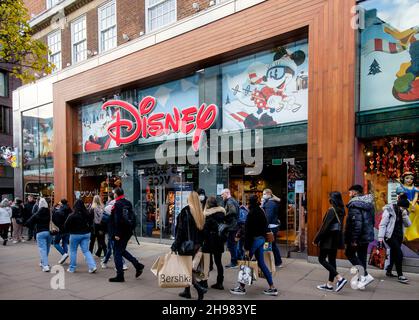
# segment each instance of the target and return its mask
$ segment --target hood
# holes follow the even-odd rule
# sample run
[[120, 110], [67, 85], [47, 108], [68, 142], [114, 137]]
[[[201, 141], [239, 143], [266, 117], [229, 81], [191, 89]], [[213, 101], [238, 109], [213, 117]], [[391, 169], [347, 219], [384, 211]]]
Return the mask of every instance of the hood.
[[269, 199], [268, 200], [268, 201], [271, 200], [279, 203], [281, 201], [280, 198], [276, 197], [278, 196], [272, 195], [273, 196]]
[[366, 195], [358, 196], [351, 198], [347, 206], [348, 208], [353, 207], [357, 207], [363, 209], [368, 209], [366, 210], [373, 208], [374, 204], [374, 197], [372, 194], [368, 194]]
[[222, 207], [214, 207], [212, 208], [208, 208], [210, 209], [206, 208], [204, 211], [204, 216], [209, 216], [216, 213], [221, 212], [225, 215], [226, 213], [225, 209]]
[[396, 212], [395, 212], [393, 204], [388, 204], [383, 207], [383, 211], [385, 210], [389, 212], [392, 215], [396, 215]]

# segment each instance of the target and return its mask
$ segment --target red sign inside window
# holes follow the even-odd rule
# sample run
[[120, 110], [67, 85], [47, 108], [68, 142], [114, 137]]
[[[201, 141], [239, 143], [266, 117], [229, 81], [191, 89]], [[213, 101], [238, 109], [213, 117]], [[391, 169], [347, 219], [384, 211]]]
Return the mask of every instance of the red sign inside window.
[[[218, 114], [218, 109], [216, 105], [212, 104], [209, 105], [203, 104], [198, 108], [197, 106], [191, 106], [181, 110], [174, 106], [172, 113], [163, 113], [165, 112], [152, 113], [156, 105], [156, 98], [151, 96], [147, 96], [139, 103], [138, 108], [127, 102], [119, 100], [111, 100], [104, 103], [102, 109], [117, 107], [118, 109], [115, 114], [113, 122], [108, 126], [107, 131], [111, 139], [115, 141], [117, 146], [131, 143], [140, 138], [156, 137], [173, 133], [193, 134], [192, 142], [193, 150], [198, 151], [202, 136], [203, 131], [209, 129], [214, 123]], [[120, 110], [125, 110], [131, 115], [134, 120], [122, 118]], [[121, 135], [123, 127], [128, 134]]]

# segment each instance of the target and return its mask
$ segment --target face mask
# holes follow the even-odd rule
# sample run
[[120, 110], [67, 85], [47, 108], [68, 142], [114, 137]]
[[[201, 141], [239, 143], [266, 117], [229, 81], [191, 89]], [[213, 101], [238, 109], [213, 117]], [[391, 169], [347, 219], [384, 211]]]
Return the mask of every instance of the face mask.
[[263, 200], [264, 198], [265, 200], [270, 198], [271, 197], [267, 194], [264, 194], [263, 196]]
[[205, 196], [204, 195], [200, 195], [199, 197], [200, 201], [204, 201], [205, 200]]

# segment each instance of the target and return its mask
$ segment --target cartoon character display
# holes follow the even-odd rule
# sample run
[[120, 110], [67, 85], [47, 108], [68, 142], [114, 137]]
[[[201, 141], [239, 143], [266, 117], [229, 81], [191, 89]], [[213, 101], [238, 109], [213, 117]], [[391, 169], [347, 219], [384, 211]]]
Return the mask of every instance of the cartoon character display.
[[11, 167], [16, 168], [17, 166], [17, 158], [16, 151], [11, 148], [12, 147], [6, 147], [4, 146], [0, 148], [0, 152], [1, 156]]

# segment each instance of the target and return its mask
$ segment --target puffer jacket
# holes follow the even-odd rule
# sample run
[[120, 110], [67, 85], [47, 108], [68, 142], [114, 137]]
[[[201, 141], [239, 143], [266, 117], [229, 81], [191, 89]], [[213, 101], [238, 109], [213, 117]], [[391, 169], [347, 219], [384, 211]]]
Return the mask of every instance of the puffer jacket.
[[[379, 226], [378, 239], [380, 241], [391, 238], [393, 233], [396, 221], [396, 210], [400, 210], [397, 206], [393, 204], [389, 204], [383, 207], [384, 210], [381, 221]], [[403, 210], [402, 215], [403, 227], [409, 227], [411, 224], [407, 210]]]
[[278, 222], [279, 216], [279, 209], [280, 199], [274, 196], [264, 201], [262, 207], [264, 210], [267, 218], [268, 224], [272, 224], [277, 225], [280, 223]]
[[368, 195], [358, 196], [352, 198], [349, 202], [347, 206], [348, 210], [348, 215], [346, 220], [345, 235], [345, 243], [348, 244], [354, 243], [363, 245], [368, 244], [374, 240], [374, 200], [373, 195], [369, 194]]
[[223, 207], [212, 207], [214, 208], [205, 209], [204, 213], [205, 217], [204, 232], [204, 239], [202, 248], [202, 252], [207, 253], [220, 253], [224, 252], [224, 243], [223, 239], [219, 236], [218, 229], [219, 224], [223, 223], [226, 212]]
[[10, 207], [0, 207], [0, 224], [9, 224], [11, 223], [11, 219], [12, 211]]

